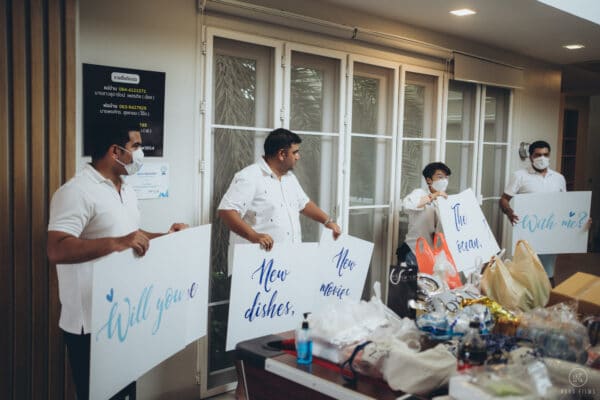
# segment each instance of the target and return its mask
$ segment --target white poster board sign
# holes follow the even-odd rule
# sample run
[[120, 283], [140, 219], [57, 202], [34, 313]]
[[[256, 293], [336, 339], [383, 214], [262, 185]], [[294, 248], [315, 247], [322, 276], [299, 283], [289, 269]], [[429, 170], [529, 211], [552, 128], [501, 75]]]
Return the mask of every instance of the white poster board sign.
[[319, 271], [318, 275], [319, 281], [315, 287], [319, 291], [315, 294], [321, 298], [332, 298], [340, 300], [350, 299], [360, 301], [365, 280], [368, 272], [374, 244], [358, 238], [343, 234], [336, 240], [334, 240], [330, 229], [324, 229], [319, 248]]
[[299, 326], [304, 312], [312, 312], [320, 307], [330, 303], [332, 299], [356, 301], [360, 299], [372, 255], [373, 243], [342, 234], [337, 241], [324, 240], [320, 243], [294, 243], [275, 244], [270, 252], [262, 250], [255, 244], [244, 244], [236, 245], [233, 258], [233, 269], [226, 350], [232, 350], [239, 342], [270, 334], [292, 330]]
[[226, 350], [232, 350], [241, 341], [295, 328], [302, 319], [302, 313], [311, 311], [314, 298], [313, 288], [318, 267], [316, 262], [318, 243], [288, 243], [280, 244], [276, 243], [270, 251], [261, 250], [258, 244], [237, 244], [234, 250], [233, 261], [234, 265], [232, 278]]
[[438, 198], [439, 215], [448, 247], [459, 271], [471, 270], [479, 261], [487, 261], [492, 256], [500, 251], [497, 241], [492, 232], [472, 190], [468, 189], [458, 194], [450, 196], [446, 199]]
[[189, 343], [206, 334], [207, 319], [210, 240], [210, 225], [204, 225], [153, 239], [145, 256], [138, 257], [130, 250], [112, 254], [97, 261], [93, 266], [91, 349], [90, 380], [90, 399], [107, 399], [159, 363], [182, 349]]
[[588, 235], [587, 222], [590, 217], [591, 197], [591, 191], [583, 191], [579, 192], [542, 193], [520, 194], [513, 197], [513, 210], [520, 220], [513, 226], [513, 244], [522, 239], [527, 240], [534, 250], [539, 254], [583, 253], [587, 252]]

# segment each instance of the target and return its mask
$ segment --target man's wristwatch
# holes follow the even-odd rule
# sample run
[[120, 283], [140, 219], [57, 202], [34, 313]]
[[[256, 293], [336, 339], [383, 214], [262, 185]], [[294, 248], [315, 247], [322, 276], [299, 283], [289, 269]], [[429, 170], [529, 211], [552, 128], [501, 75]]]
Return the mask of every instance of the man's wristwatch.
[[323, 223], [324, 226], [329, 225], [327, 224], [331, 223], [335, 221], [330, 217], [329, 216], [325, 222], [323, 222]]

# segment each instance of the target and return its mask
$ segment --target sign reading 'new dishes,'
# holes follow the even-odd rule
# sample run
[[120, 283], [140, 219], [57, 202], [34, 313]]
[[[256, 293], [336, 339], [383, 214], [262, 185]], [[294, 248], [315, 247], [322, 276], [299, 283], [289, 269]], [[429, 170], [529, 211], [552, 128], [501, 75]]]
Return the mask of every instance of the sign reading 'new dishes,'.
[[472, 190], [468, 189], [458, 194], [450, 196], [446, 199], [438, 197], [439, 216], [449, 249], [459, 271], [469, 270], [482, 262], [486, 262], [494, 255], [498, 253], [500, 249]]
[[210, 224], [159, 237], [152, 240], [148, 252], [142, 257], [135, 256], [132, 250], [115, 253], [101, 259], [93, 264], [92, 316], [90, 380], [90, 399], [107, 399], [160, 362], [181, 350], [188, 344], [206, 334], [207, 318], [210, 241]]
[[226, 350], [232, 350], [239, 342], [270, 334], [282, 332], [297, 328], [302, 320], [302, 313], [311, 312], [333, 301], [356, 301], [360, 300], [373, 249], [373, 244], [350, 236], [343, 235], [336, 241], [316, 243], [291, 243], [275, 244], [272, 250], [268, 252], [261, 249], [255, 244], [236, 245], [234, 255]]
[[527, 240], [533, 249], [539, 254], [583, 253], [587, 252], [588, 232], [587, 223], [590, 217], [591, 195], [589, 191], [575, 192], [520, 194], [515, 196], [512, 201], [514, 213], [519, 217], [519, 221], [513, 226], [513, 244], [522, 239]]

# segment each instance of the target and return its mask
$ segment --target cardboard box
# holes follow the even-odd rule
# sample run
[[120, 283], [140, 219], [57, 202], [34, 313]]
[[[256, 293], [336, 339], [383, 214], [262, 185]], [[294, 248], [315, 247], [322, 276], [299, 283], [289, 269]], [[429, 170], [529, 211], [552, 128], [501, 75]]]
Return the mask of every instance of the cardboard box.
[[600, 315], [600, 277], [582, 272], [577, 272], [552, 290], [550, 294], [548, 305], [552, 305], [558, 303], [575, 299], [578, 300], [578, 312], [585, 315]]

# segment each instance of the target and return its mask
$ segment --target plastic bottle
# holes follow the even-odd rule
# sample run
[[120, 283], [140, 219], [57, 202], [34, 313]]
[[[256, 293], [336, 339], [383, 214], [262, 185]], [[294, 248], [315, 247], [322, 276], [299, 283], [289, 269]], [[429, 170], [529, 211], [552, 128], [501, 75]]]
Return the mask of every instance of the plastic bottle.
[[297, 355], [297, 362], [300, 364], [312, 364], [312, 340], [309, 325], [307, 318], [309, 313], [304, 313], [304, 320], [302, 323], [301, 328], [297, 329], [295, 339]]
[[479, 334], [480, 322], [477, 320], [472, 320], [469, 324], [469, 329], [462, 338], [458, 347], [457, 364], [458, 371], [463, 371], [475, 366], [479, 366], [484, 364], [487, 357], [486, 344]]

